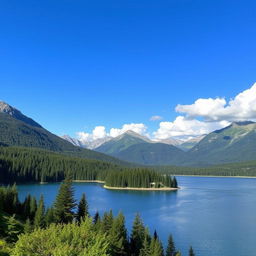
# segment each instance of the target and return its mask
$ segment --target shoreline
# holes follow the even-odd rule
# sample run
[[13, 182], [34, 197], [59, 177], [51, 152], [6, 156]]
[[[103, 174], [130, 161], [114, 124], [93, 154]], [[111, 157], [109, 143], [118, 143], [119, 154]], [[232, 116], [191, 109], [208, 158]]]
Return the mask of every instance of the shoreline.
[[73, 180], [74, 183], [94, 183], [105, 184], [105, 181], [97, 180]]
[[104, 185], [103, 187], [106, 189], [113, 190], [125, 190], [142, 191], [176, 191], [180, 189], [181, 188], [170, 188], [166, 187], [160, 188], [139, 188], [133, 187], [135, 188], [131, 187], [112, 187]]
[[256, 176], [229, 176], [213, 175], [183, 175], [175, 174], [176, 178], [177, 176], [192, 177], [202, 177], [217, 178], [240, 178], [255, 179], [256, 177]]

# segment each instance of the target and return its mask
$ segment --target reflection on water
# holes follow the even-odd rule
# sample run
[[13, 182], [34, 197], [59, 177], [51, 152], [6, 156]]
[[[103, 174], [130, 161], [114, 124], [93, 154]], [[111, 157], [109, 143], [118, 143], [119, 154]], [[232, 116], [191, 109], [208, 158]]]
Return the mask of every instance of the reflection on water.
[[[145, 224], [149, 226], [152, 232], [156, 229], [165, 243], [169, 233], [173, 233], [177, 247], [181, 249], [184, 255], [187, 255], [187, 251], [190, 245], [193, 245], [197, 256], [214, 256], [218, 255], [223, 256], [254, 256], [256, 249], [256, 179], [228, 178], [186, 177], [177, 177], [180, 185], [182, 189], [177, 192], [120, 191], [105, 190], [100, 184], [90, 183], [74, 183], [76, 199], [80, 199], [82, 192], [86, 193], [90, 207], [91, 215], [98, 211], [102, 213], [107, 210], [112, 209], [116, 215], [120, 210], [125, 214], [128, 228], [131, 228], [133, 218], [136, 212], [140, 212]], [[39, 185], [22, 185], [18, 187], [22, 201], [26, 194], [30, 193], [38, 198], [43, 194], [47, 205], [52, 204], [58, 190], [59, 183]]]

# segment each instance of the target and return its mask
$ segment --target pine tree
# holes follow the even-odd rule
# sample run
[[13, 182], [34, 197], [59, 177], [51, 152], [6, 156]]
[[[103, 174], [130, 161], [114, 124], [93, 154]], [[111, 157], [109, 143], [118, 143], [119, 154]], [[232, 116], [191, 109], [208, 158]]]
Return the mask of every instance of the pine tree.
[[51, 208], [48, 208], [45, 215], [45, 222], [46, 226], [48, 226], [53, 223], [55, 223], [55, 217], [54, 210], [51, 206]]
[[25, 199], [23, 204], [22, 205], [23, 211], [23, 215], [24, 219], [29, 218], [30, 216], [30, 210], [31, 200], [31, 196], [29, 193], [28, 195]]
[[6, 241], [12, 243], [17, 241], [18, 237], [18, 236], [22, 231], [21, 225], [16, 221], [15, 216], [14, 214], [13, 216], [8, 218], [7, 223], [7, 227], [6, 234], [7, 238]]
[[142, 247], [140, 251], [140, 252], [139, 256], [151, 256], [150, 246], [151, 242], [151, 239], [150, 234], [148, 228], [146, 228], [145, 231], [145, 235]]
[[79, 222], [87, 216], [89, 216], [88, 207], [88, 205], [85, 194], [84, 192], [82, 195], [82, 197], [78, 205], [78, 209], [76, 217], [78, 222]]
[[60, 186], [58, 194], [54, 205], [55, 217], [57, 223], [68, 223], [72, 221], [74, 217], [73, 209], [75, 208], [76, 204], [74, 198], [74, 193], [72, 185], [72, 179], [70, 175], [68, 175], [64, 181]]
[[109, 213], [105, 212], [102, 219], [101, 224], [101, 230], [104, 232], [102, 233], [109, 234], [110, 231], [112, 227], [114, 218], [113, 217], [113, 213], [111, 209]]
[[41, 195], [37, 210], [35, 214], [34, 223], [35, 228], [41, 228], [45, 227], [45, 215], [44, 217], [45, 211], [44, 200], [43, 195]]
[[125, 218], [123, 214], [121, 213], [119, 213], [117, 217], [114, 219], [113, 224], [110, 230], [110, 236], [109, 234], [110, 240], [110, 244], [111, 250], [110, 248], [111, 254], [113, 256], [117, 256], [126, 255], [128, 247], [127, 235], [127, 231], [125, 225]]
[[29, 218], [32, 220], [34, 220], [36, 211], [37, 209], [37, 202], [35, 197], [32, 197], [30, 201], [30, 209]]
[[142, 250], [144, 240], [145, 238], [145, 228], [143, 223], [141, 219], [139, 214], [138, 213], [135, 217], [133, 224], [131, 237], [130, 242], [131, 255], [137, 256], [138, 255], [139, 255], [141, 248]]
[[158, 235], [156, 229], [154, 232], [153, 238], [156, 240], [158, 239]]
[[175, 188], [179, 187], [178, 186], [178, 183], [176, 177], [173, 177], [172, 187]]
[[100, 220], [100, 216], [98, 211], [97, 211], [94, 216], [93, 219], [93, 223], [95, 224]]
[[175, 246], [172, 235], [169, 235], [168, 239], [168, 243], [166, 251], [166, 256], [175, 256], [176, 252]]
[[192, 246], [191, 246], [189, 250], [189, 256], [195, 256]]
[[24, 233], [28, 233], [28, 234], [32, 232], [33, 228], [31, 224], [31, 222], [29, 218], [28, 218], [25, 223], [24, 228]]
[[158, 238], [156, 239], [153, 238], [151, 241], [150, 248], [151, 254], [149, 255], [154, 256], [164, 256], [164, 254], [163, 247], [161, 242]]

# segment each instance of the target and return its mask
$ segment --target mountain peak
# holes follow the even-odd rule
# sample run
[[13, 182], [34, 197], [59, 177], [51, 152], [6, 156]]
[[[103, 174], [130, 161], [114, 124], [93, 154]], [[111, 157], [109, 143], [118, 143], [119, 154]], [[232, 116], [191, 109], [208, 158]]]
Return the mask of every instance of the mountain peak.
[[127, 131], [115, 138], [113, 139], [115, 140], [119, 140], [128, 135], [129, 136], [140, 139], [146, 142], [153, 142], [150, 139], [145, 136], [142, 135], [131, 130], [129, 130]]
[[14, 118], [32, 126], [38, 127], [41, 128], [43, 127], [40, 125], [32, 119], [24, 115], [17, 109], [13, 107], [7, 103], [3, 101], [0, 101], [0, 113], [6, 114], [9, 115]]
[[0, 101], [0, 112], [5, 113], [6, 113], [12, 116], [14, 115], [17, 110], [18, 112], [18, 110], [14, 108], [5, 102], [4, 101]]

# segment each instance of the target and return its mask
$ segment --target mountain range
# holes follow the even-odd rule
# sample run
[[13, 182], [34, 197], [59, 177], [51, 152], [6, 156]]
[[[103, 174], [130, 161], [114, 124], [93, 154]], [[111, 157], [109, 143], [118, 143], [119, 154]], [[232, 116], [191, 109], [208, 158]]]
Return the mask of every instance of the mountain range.
[[256, 160], [256, 123], [248, 121], [249, 122], [235, 122], [223, 129], [215, 131], [209, 134], [187, 141], [177, 146], [169, 145], [165, 143], [153, 142], [144, 137], [129, 131], [122, 135], [103, 144], [94, 150], [110, 155], [123, 160], [146, 165], [169, 165], [192, 166], [203, 166], [227, 163], [248, 161], [252, 160]]
[[94, 150], [85, 149], [83, 143], [66, 135], [62, 138], [53, 134], [44, 128], [34, 120], [24, 115], [18, 110], [4, 102], [0, 102], [0, 145], [5, 146], [17, 146], [41, 148], [74, 156], [111, 162], [116, 164], [129, 165], [129, 162], [141, 165], [168, 165], [191, 166], [203, 166], [256, 160], [256, 123], [252, 122], [235, 122], [223, 129], [215, 131], [207, 135], [199, 137], [183, 142], [175, 140], [176, 145], [172, 139], [164, 141], [153, 141], [132, 131], [129, 131], [115, 138], [108, 138], [92, 142], [91, 146]]
[[[110, 142], [111, 145], [113, 141], [118, 141], [125, 134], [142, 139], [143, 141], [151, 143], [161, 143], [175, 146], [183, 150], [183, 151], [187, 151], [190, 149], [206, 136], [207, 135], [196, 136], [196, 137], [185, 139], [187, 140], [181, 139], [171, 138], [159, 140], [152, 140], [145, 136], [143, 136], [131, 130], [128, 130], [119, 136], [114, 138], [109, 136], [108, 136], [91, 141], [87, 141], [85, 142], [81, 140], [74, 138], [73, 138], [68, 135], [64, 135], [60, 137], [64, 139], [76, 146], [82, 147], [94, 150], [95, 148], [96, 150], [99, 148], [104, 144], [108, 142]], [[97, 151], [101, 151], [101, 148], [100, 150]]]

